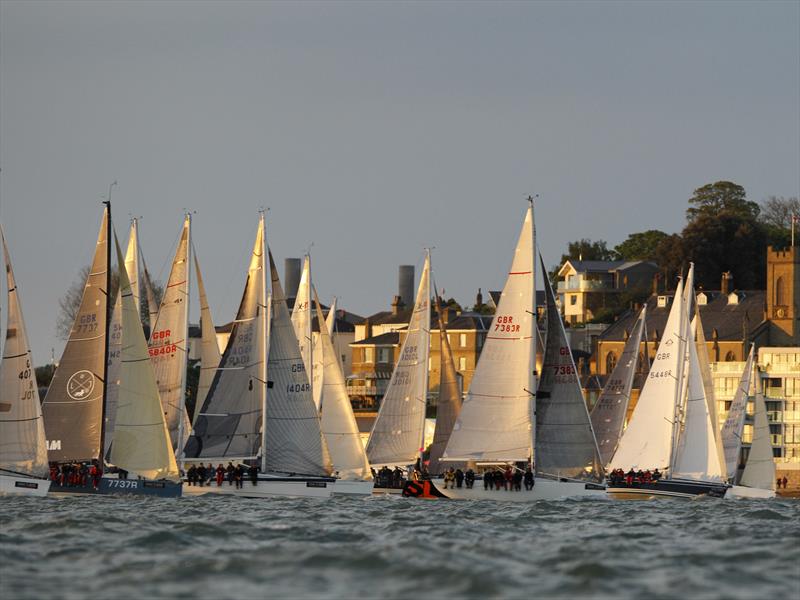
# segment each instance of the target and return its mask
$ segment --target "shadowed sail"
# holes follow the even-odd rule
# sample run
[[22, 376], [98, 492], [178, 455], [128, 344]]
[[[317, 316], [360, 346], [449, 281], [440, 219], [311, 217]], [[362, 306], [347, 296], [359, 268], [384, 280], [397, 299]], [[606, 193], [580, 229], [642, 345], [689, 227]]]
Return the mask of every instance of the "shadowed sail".
[[776, 471], [771, 440], [771, 436], [765, 402], [760, 385], [756, 385], [754, 413], [753, 436], [746, 464], [741, 477], [740, 485], [748, 487], [775, 491]]
[[721, 431], [721, 435], [727, 476], [730, 482], [735, 482], [739, 465], [746, 410], [751, 384], [751, 378], [753, 373], [754, 357], [754, 346], [752, 345], [736, 392]]
[[44, 425], [32, 357], [20, 304], [19, 296], [4, 233], [0, 226], [0, 237], [2, 241], [8, 292], [6, 337], [0, 369], [0, 473], [5, 471], [37, 477], [48, 477], [48, 459]]
[[384, 465], [404, 466], [414, 464], [421, 455], [423, 441], [428, 385], [428, 361], [430, 340], [430, 256], [427, 253], [421, 276], [414, 307], [405, 338], [400, 350], [400, 356], [384, 396], [366, 448], [368, 459], [373, 467]]
[[75, 461], [90, 461], [101, 456], [104, 386], [106, 362], [106, 337], [108, 306], [108, 244], [109, 212], [107, 207], [104, 212], [93, 259], [85, 285], [83, 295], [65, 348], [43, 402], [43, 409], [50, 461], [58, 462]]
[[[310, 255], [305, 255], [303, 268], [294, 303], [291, 320], [298, 342], [302, 359], [310, 381], [312, 380], [314, 368], [312, 346], [312, 323]], [[314, 397], [315, 404], [319, 411], [320, 406], [318, 397]]]
[[201, 343], [200, 348], [200, 370], [193, 423], [195, 422], [213, 381], [216, 370], [220, 363], [221, 355], [217, 341], [216, 334], [196, 253], [193, 252], [200, 304]]

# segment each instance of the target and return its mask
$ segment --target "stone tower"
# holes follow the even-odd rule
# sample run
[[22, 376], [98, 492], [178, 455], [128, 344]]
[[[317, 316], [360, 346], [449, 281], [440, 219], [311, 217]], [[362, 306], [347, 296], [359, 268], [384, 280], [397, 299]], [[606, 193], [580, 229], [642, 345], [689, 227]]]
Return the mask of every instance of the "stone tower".
[[770, 346], [795, 346], [800, 345], [800, 252], [796, 246], [781, 250], [776, 250], [769, 246], [767, 252], [767, 317], [771, 322], [769, 338]]

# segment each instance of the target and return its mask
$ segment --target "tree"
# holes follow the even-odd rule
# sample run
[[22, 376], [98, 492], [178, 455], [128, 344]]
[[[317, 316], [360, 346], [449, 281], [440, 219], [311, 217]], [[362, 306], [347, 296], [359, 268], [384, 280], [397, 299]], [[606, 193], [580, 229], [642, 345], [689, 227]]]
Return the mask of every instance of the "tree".
[[677, 277], [681, 274], [685, 261], [685, 257], [683, 239], [680, 234], [672, 234], [664, 238], [657, 246], [655, 256], [655, 262], [659, 265], [660, 273], [662, 280], [661, 284], [665, 290], [669, 290], [674, 289], [677, 281]]
[[686, 213], [688, 223], [690, 224], [702, 217], [734, 216], [746, 220], [756, 220], [760, 212], [759, 204], [747, 200], [744, 188], [732, 182], [726, 181], [719, 181], [701, 187], [695, 190], [693, 196], [689, 200], [690, 205]]
[[761, 212], [759, 220], [766, 232], [768, 243], [774, 247], [779, 248], [787, 247], [790, 243], [791, 237], [791, 221], [793, 215], [800, 215], [800, 199], [793, 197], [787, 198], [775, 196], [769, 196], [761, 205]]
[[659, 244], [669, 236], [665, 233], [659, 230], [650, 230], [643, 232], [630, 234], [626, 240], [614, 248], [614, 252], [617, 257], [622, 260], [656, 260], [658, 255], [658, 250]]

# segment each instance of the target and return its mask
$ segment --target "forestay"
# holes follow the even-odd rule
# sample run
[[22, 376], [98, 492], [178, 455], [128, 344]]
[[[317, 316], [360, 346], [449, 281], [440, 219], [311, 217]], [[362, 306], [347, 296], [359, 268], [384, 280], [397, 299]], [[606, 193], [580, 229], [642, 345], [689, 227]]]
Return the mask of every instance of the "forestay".
[[173, 448], [178, 448], [182, 443], [181, 434], [189, 430], [189, 426], [184, 404], [186, 369], [187, 365], [188, 343], [189, 276], [190, 218], [187, 214], [185, 219], [173, 262], [169, 278], [156, 319], [151, 331], [149, 342], [149, 351], [155, 372], [162, 404]]
[[681, 383], [680, 373], [683, 369], [684, 351], [682, 324], [685, 320], [683, 316], [683, 282], [679, 281], [663, 335], [649, 373], [631, 418], [608, 468], [621, 469], [626, 472], [630, 469], [667, 469], [671, 463], [673, 425], [678, 387]]
[[642, 310], [626, 342], [621, 356], [609, 377], [596, 404], [591, 413], [591, 420], [603, 465], [607, 465], [613, 456], [624, 428], [634, 378], [637, 371], [639, 351], [643, 335], [646, 312], [646, 305]]
[[263, 375], [266, 350], [264, 335], [266, 328], [264, 226], [262, 217], [259, 224], [244, 291], [225, 351], [215, 372], [212, 383], [195, 423], [194, 430], [186, 446], [185, 458], [243, 459], [256, 457], [259, 452], [262, 410], [265, 400], [266, 386]]
[[267, 373], [270, 386], [267, 393], [266, 412], [265, 467], [269, 471], [310, 475], [331, 474], [331, 461], [322, 435], [319, 414], [313, 401], [311, 388], [291, 321], [286, 301], [271, 254], [268, 249], [272, 288], [272, 304]]
[[425, 259], [413, 311], [409, 323], [406, 337], [400, 349], [400, 356], [385, 393], [367, 445], [367, 455], [371, 465], [413, 465], [422, 452], [428, 381], [428, 363], [430, 340], [430, 254]]
[[735, 482], [739, 463], [746, 411], [751, 384], [751, 377], [753, 372], [754, 354], [754, 346], [751, 347], [745, 367], [740, 379], [739, 386], [734, 397], [722, 428], [721, 435], [727, 476], [730, 482]]
[[[545, 287], [548, 327], [548, 332], [542, 370], [536, 396], [535, 468], [537, 474], [578, 479], [588, 479], [599, 481], [603, 480], [603, 468], [572, 355], [550, 281], [545, 277]], [[547, 272], [542, 260], [542, 271]]]
[[108, 241], [109, 211], [105, 208], [93, 258], [86, 281], [82, 298], [67, 343], [44, 400], [43, 409], [50, 460], [55, 462], [78, 461], [89, 461], [100, 457], [101, 445], [106, 349], [108, 274]]
[[764, 397], [757, 386], [754, 403], [755, 404], [754, 413], [753, 436], [746, 464], [741, 478], [740, 485], [753, 488], [775, 490], [776, 476], [776, 471], [771, 440], [771, 435]]
[[201, 342], [200, 347], [200, 370], [193, 422], [194, 424], [207, 396], [221, 359], [221, 355], [217, 341], [216, 334], [196, 253], [193, 253], [200, 305]]
[[44, 425], [32, 357], [20, 304], [19, 295], [4, 234], [0, 226], [6, 272], [7, 289], [7, 325], [5, 342], [0, 370], [0, 470], [37, 477], [46, 477], [48, 473], [48, 460]]
[[500, 462], [526, 461], [530, 459], [532, 446], [532, 405], [535, 386], [534, 368], [535, 352], [534, 326], [535, 322], [534, 269], [533, 255], [534, 241], [533, 210], [532, 204], [527, 210], [517, 244], [511, 268], [506, 281], [469, 389], [443, 456], [445, 460]]
[[180, 477], [161, 406], [158, 389], [141, 323], [139, 310], [136, 305], [127, 274], [123, 265], [121, 249], [115, 244], [119, 261], [119, 292], [122, 308], [122, 333], [117, 412], [114, 430], [114, 442], [111, 449], [111, 462], [116, 466], [146, 479], [168, 479], [179, 481]]
[[[329, 450], [334, 472], [344, 479], [367, 480], [372, 479], [369, 465], [348, 394], [344, 377], [327, 327], [322, 327], [319, 334], [317, 349], [314, 355], [314, 360], [323, 360], [320, 372], [324, 370], [322, 395], [321, 428]], [[322, 310], [315, 292], [316, 312], [319, 324], [324, 322]]]

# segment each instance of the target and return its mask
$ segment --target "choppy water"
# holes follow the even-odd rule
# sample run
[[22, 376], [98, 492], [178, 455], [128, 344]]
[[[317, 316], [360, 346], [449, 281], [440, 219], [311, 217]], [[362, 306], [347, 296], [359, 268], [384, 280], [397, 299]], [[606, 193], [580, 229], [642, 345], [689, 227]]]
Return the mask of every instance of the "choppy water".
[[603, 500], [543, 502], [524, 506], [489, 502], [418, 501], [392, 497], [329, 500], [194, 498], [177, 500], [74, 497], [63, 499], [0, 498], [0, 594], [4, 600], [23, 598], [252, 598], [256, 597], [401, 598], [476, 597], [541, 598], [800, 598], [800, 501], [720, 501], [709, 499], [690, 501], [618, 502]]

